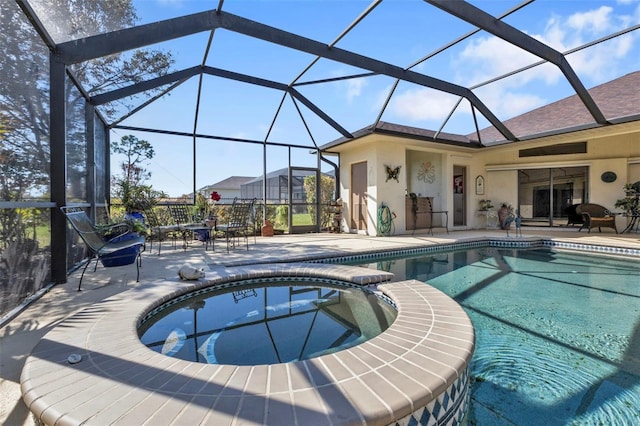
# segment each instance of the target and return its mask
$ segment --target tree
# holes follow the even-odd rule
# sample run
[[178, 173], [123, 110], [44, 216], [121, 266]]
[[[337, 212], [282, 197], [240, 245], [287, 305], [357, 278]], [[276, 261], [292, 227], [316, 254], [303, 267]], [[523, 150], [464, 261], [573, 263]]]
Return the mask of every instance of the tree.
[[[10, 151], [13, 157], [26, 164], [30, 170], [30, 180], [21, 192], [13, 193], [14, 200], [22, 199], [26, 191], [47, 192], [41, 189], [49, 183], [49, 51], [15, 2], [3, 1], [0, 5], [0, 20], [3, 29], [0, 33], [0, 43], [3, 47], [4, 54], [0, 56], [0, 111], [12, 122], [12, 128], [5, 134], [2, 149]], [[47, 30], [56, 42], [60, 42], [133, 26], [138, 19], [131, 0], [47, 0], [31, 4], [39, 15], [56, 24], [47, 26]], [[130, 51], [72, 65], [70, 69], [90, 95], [100, 93], [166, 74], [173, 63], [171, 53], [148, 49]], [[67, 146], [69, 175], [86, 175], [86, 159], [84, 115], [84, 102], [79, 90], [69, 83], [66, 87], [68, 141]], [[114, 102], [98, 108], [109, 121], [118, 116], [118, 112], [130, 109], [132, 99]], [[161, 89], [156, 89], [145, 94], [153, 93]]]
[[126, 135], [121, 138], [120, 142], [113, 142], [111, 146], [113, 153], [124, 155], [126, 160], [121, 163], [121, 175], [113, 177], [113, 192], [114, 196], [118, 197], [125, 208], [128, 212], [135, 211], [143, 211], [155, 206], [155, 200], [160, 196], [164, 195], [154, 190], [151, 185], [145, 185], [146, 180], [150, 178], [151, 174], [145, 167], [145, 163], [154, 157], [155, 153], [152, 146], [148, 141], [139, 139], [132, 135]]
[[150, 177], [150, 173], [143, 167], [145, 162], [153, 158], [155, 154], [155, 152], [151, 144], [145, 140], [140, 140], [136, 137], [132, 135], [127, 135], [122, 137], [120, 142], [115, 141], [111, 145], [112, 153], [126, 156], [126, 160], [121, 163], [124, 180], [131, 184], [139, 184], [146, 180]]
[[[335, 179], [330, 176], [321, 174], [320, 201], [321, 212], [320, 225], [323, 226], [328, 226], [332, 221], [332, 216], [329, 207], [329, 203], [332, 199], [335, 187]], [[309, 213], [313, 218], [315, 215], [316, 191], [316, 179], [314, 175], [304, 177], [304, 187], [306, 194], [307, 203], [309, 204]]]

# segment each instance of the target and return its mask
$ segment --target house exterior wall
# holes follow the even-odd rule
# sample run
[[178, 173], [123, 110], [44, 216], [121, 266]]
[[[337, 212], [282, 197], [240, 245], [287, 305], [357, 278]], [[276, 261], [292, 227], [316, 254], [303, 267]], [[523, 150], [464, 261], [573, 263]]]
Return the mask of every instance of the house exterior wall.
[[[628, 123], [622, 125], [590, 130], [564, 135], [474, 150], [391, 136], [372, 134], [333, 149], [341, 154], [341, 191], [344, 200], [343, 231], [349, 232], [350, 205], [348, 200], [351, 164], [367, 160], [368, 178], [367, 234], [377, 235], [377, 211], [383, 201], [397, 215], [394, 221], [395, 234], [406, 234], [405, 205], [405, 190], [434, 198], [434, 210], [449, 210], [449, 225], [452, 229], [453, 205], [453, 165], [465, 167], [467, 172], [465, 186], [467, 224], [458, 229], [483, 227], [485, 219], [478, 215], [479, 200], [490, 199], [497, 209], [503, 202], [516, 206], [518, 202], [518, 169], [570, 167], [585, 166], [589, 169], [587, 193], [590, 201], [613, 209], [616, 200], [624, 196], [622, 188], [625, 183], [632, 183], [640, 180], [640, 123]], [[587, 152], [583, 154], [550, 155], [535, 157], [519, 157], [519, 150], [580, 141], [587, 141]], [[435, 169], [435, 177], [429, 182], [424, 180], [424, 170], [421, 166], [427, 162]], [[484, 194], [475, 194], [475, 180], [477, 176], [483, 176], [485, 184]], [[386, 165], [393, 168], [401, 166], [397, 182], [393, 179], [387, 179]], [[616, 173], [617, 179], [612, 183], [603, 182], [601, 176], [606, 170]]]
[[[566, 138], [562, 141], [541, 140], [534, 142], [521, 142], [485, 150], [475, 155], [485, 166], [486, 198], [491, 200], [496, 207], [505, 202], [516, 206], [518, 199], [518, 169], [553, 168], [587, 166], [589, 171], [587, 186], [588, 201], [614, 210], [615, 201], [624, 196], [623, 187], [624, 183], [632, 183], [640, 179], [640, 130], [623, 134], [601, 135], [581, 138], [579, 133], [573, 135], [572, 139]], [[566, 143], [586, 140], [588, 152], [581, 154], [550, 155], [537, 157], [519, 157], [519, 150], [524, 149], [542, 147], [557, 143]], [[601, 175], [608, 171], [614, 172], [618, 178], [613, 182], [603, 182]], [[619, 217], [620, 225], [627, 219]]]
[[[349, 232], [351, 209], [348, 197], [350, 185], [352, 164], [367, 161], [368, 179], [367, 234], [372, 235], [380, 235], [378, 231], [378, 210], [383, 202], [395, 213], [394, 226], [396, 234], [406, 234], [405, 199], [407, 193], [413, 192], [422, 196], [433, 197], [434, 210], [446, 210], [450, 211], [448, 227], [452, 225], [452, 198], [449, 193], [453, 191], [453, 164], [468, 167], [468, 177], [480, 169], [469, 152], [448, 152], [441, 148], [425, 147], [415, 141], [400, 138], [372, 135], [349, 144], [340, 150], [340, 160], [341, 192], [344, 204], [342, 231]], [[424, 179], [417, 177], [425, 174], [421, 166], [427, 162], [435, 169], [433, 179]], [[393, 168], [400, 166], [398, 180], [387, 179], [386, 166]], [[444, 226], [444, 217], [434, 217], [434, 223]], [[473, 183], [469, 182], [466, 186], [471, 190]], [[467, 216], [473, 210], [468, 208]]]

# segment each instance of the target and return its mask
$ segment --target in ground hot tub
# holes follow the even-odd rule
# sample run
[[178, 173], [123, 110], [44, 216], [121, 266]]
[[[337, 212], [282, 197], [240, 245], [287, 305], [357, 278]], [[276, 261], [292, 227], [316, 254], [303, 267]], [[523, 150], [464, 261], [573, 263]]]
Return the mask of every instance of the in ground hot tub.
[[[50, 425], [202, 424], [307, 425], [312, 424], [355, 425], [460, 424], [468, 406], [469, 365], [474, 349], [474, 332], [469, 318], [457, 303], [440, 291], [421, 282], [411, 280], [377, 285], [374, 289], [392, 300], [397, 309], [397, 316], [387, 329], [376, 336], [347, 348], [306, 359], [281, 363], [252, 365], [211, 364], [180, 359], [152, 350], [140, 341], [137, 328], [150, 313], [168, 301], [178, 301], [184, 295], [210, 291], [209, 287], [237, 287], [238, 280], [282, 278], [338, 279], [359, 284], [372, 284], [390, 279], [390, 274], [363, 268], [322, 264], [279, 264], [224, 269], [199, 282], [155, 282], [118, 295], [77, 313], [47, 333], [26, 360], [21, 379], [23, 399], [38, 421]], [[206, 332], [201, 340], [189, 342], [197, 353], [208, 337]], [[239, 305], [254, 295], [237, 300]], [[251, 349], [251, 339], [246, 339], [245, 346]]]
[[198, 291], [181, 296], [158, 307], [143, 319], [138, 331], [142, 342], [154, 351], [185, 360], [213, 364], [251, 365], [270, 364], [298, 361], [336, 352], [362, 343], [384, 332], [397, 317], [397, 311], [390, 301], [365, 288], [332, 281], [318, 282], [275, 278], [266, 282], [242, 281], [235, 286], [223, 289], [212, 288], [208, 291]]

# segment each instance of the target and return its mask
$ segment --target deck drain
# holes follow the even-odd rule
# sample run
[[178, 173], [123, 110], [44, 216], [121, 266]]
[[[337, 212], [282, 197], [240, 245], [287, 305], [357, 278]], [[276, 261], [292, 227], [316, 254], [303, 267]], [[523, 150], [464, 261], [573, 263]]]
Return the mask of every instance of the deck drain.
[[68, 356], [67, 360], [69, 364], [74, 364], [79, 363], [82, 359], [81, 355], [77, 354], [72, 354]]

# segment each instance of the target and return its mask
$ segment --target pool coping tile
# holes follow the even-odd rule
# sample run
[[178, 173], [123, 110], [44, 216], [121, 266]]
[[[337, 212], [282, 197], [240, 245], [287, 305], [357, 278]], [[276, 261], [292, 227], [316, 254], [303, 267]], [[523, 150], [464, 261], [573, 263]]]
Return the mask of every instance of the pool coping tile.
[[[394, 274], [350, 266], [312, 263], [302, 264], [297, 263], [230, 268], [224, 273], [218, 271], [197, 282], [166, 281], [149, 283], [106, 300], [91, 313], [91, 321], [79, 321], [86, 312], [81, 311], [50, 331], [38, 344], [24, 366], [21, 382], [25, 400], [36, 417], [48, 424], [65, 425], [120, 424], [147, 416], [165, 423], [190, 418], [213, 424], [262, 424], [269, 421], [271, 408], [291, 416], [297, 426], [316, 422], [334, 425], [360, 423], [387, 424], [406, 417], [419, 408], [406, 397], [414, 394], [423, 405], [434, 399], [434, 390], [444, 391], [466, 373], [474, 347], [473, 327], [466, 313], [443, 293], [419, 281], [389, 282]], [[314, 277], [351, 282], [355, 285], [375, 283], [371, 288], [394, 302], [398, 310], [398, 319], [382, 334], [352, 348], [304, 361], [262, 366], [196, 365], [190, 362], [165, 356], [145, 347], [137, 337], [136, 327], [145, 316], [164, 301], [207, 287], [233, 285], [234, 279], [268, 279], [275, 276]], [[442, 340], [442, 347], [451, 349], [451, 354], [438, 352], [438, 359], [453, 364], [440, 376], [418, 365], [427, 346]], [[442, 338], [448, 329], [462, 332], [455, 345], [445, 343], [451, 338]], [[65, 359], [74, 352], [82, 355], [81, 363], [69, 364]], [[386, 372], [408, 369], [403, 377], [387, 377]], [[76, 394], [82, 394], [82, 404], [71, 404]], [[200, 401], [212, 401], [209, 407], [203, 408]], [[421, 376], [427, 380], [423, 383], [414, 379]]]

